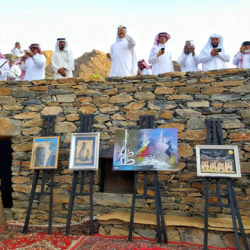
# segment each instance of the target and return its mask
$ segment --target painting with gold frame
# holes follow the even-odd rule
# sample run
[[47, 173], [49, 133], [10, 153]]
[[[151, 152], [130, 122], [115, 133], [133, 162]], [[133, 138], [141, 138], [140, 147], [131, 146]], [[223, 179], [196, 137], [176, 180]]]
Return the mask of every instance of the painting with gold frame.
[[196, 148], [197, 172], [197, 176], [214, 177], [221, 177], [225, 178], [230, 177], [241, 177], [240, 160], [239, 162], [238, 146], [234, 145], [197, 145]]
[[34, 137], [33, 140], [30, 169], [56, 169], [58, 164], [59, 144], [60, 137], [58, 136], [53, 136], [51, 137]]
[[92, 170], [98, 170], [99, 158], [99, 151], [100, 133], [94, 132], [96, 133], [72, 133], [71, 136], [70, 160], [69, 165], [69, 170], [77, 171]]

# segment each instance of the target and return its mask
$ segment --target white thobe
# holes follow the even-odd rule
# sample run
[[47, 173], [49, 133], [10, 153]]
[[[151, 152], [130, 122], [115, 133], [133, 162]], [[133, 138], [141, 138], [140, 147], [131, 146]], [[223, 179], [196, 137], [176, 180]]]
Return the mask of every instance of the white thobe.
[[24, 55], [24, 50], [16, 48], [13, 48], [11, 51], [13, 54], [19, 57], [25, 56]]
[[234, 57], [233, 62], [233, 64], [236, 65], [237, 68], [250, 68], [250, 54], [248, 53], [249, 54], [244, 54], [240, 52]]
[[112, 77], [118, 77], [135, 76], [137, 71], [137, 61], [136, 56], [134, 50], [134, 46], [136, 45], [135, 41], [128, 35], [126, 33], [124, 38], [117, 38], [117, 41], [112, 45], [110, 51], [111, 59], [111, 66], [109, 76]]
[[[6, 81], [9, 74], [10, 70], [8, 62], [4, 64], [0, 69], [1, 73], [0, 74], [0, 81]], [[4, 59], [0, 59], [0, 66], [5, 62], [7, 61]]]
[[185, 72], [192, 71], [199, 71], [198, 65], [199, 63], [199, 59], [197, 55], [195, 54], [193, 57], [192, 53], [191, 53], [187, 55], [183, 52], [181, 56], [179, 57], [178, 62], [181, 66], [181, 71]]
[[[74, 63], [73, 55], [71, 51], [66, 50], [60, 51], [62, 50], [57, 50], [53, 52], [52, 57], [52, 67], [55, 73], [55, 79], [60, 78], [66, 78], [73, 77]], [[64, 77], [58, 73], [57, 72], [59, 68], [64, 68], [66, 69], [65, 74], [66, 72], [66, 77]]]
[[144, 75], [152, 75], [152, 70], [150, 69], [145, 68], [141, 70], [141, 74]]
[[18, 65], [13, 65], [10, 70], [9, 77], [14, 79], [16, 81], [20, 81], [21, 79], [22, 70], [21, 72], [21, 67], [18, 63]]
[[[173, 72], [174, 70], [172, 60], [172, 56], [171, 51], [167, 48], [166, 48], [164, 44], [157, 44], [159, 45], [154, 45], [150, 52], [149, 58], [148, 61], [151, 65], [152, 63], [152, 74], [155, 75], [156, 75], [168, 72]], [[157, 56], [158, 53], [161, 48], [165, 48], [165, 50], [164, 54], [158, 57]]]
[[28, 80], [28, 81], [32, 80], [36, 80], [45, 79], [45, 74], [46, 60], [45, 56], [38, 53], [32, 57], [28, 57], [26, 60], [26, 61], [21, 64], [21, 69], [24, 71], [26, 71], [25, 75], [24, 80]]
[[213, 56], [211, 56], [210, 52], [203, 55], [199, 57], [200, 63], [202, 63], [202, 70], [205, 71], [212, 70], [223, 69], [227, 68], [226, 62], [229, 62], [230, 60], [230, 56], [222, 52], [219, 52], [219, 55]]

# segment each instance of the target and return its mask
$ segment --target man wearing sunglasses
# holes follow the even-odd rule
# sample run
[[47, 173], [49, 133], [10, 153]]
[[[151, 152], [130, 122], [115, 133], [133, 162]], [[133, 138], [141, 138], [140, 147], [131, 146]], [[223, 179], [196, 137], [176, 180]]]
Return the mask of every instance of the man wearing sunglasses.
[[151, 67], [146, 63], [144, 59], [142, 59], [138, 61], [138, 75], [152, 75]]
[[237, 68], [250, 68], [250, 41], [246, 41], [244, 42], [243, 42], [240, 48], [240, 50], [235, 56], [233, 60], [233, 64], [236, 65]]
[[21, 67], [22, 71], [25, 71], [25, 75], [24, 80], [30, 81], [32, 80], [36, 80], [45, 79], [45, 75], [46, 59], [44, 55], [43, 56], [42, 51], [39, 45], [40, 44], [31, 44], [29, 47], [30, 51], [28, 51], [26, 52], [24, 57], [22, 57], [22, 62]]
[[164, 32], [157, 34], [154, 41], [154, 45], [150, 52], [148, 62], [153, 65], [152, 66], [152, 75], [156, 75], [168, 72], [173, 72], [174, 70], [172, 60], [172, 55], [170, 50], [166, 44], [169, 39], [170, 39], [170, 35], [165, 32]]
[[137, 60], [134, 48], [136, 44], [134, 40], [127, 33], [126, 27], [123, 27], [121, 24], [118, 28], [117, 34], [116, 41], [111, 47], [110, 51], [111, 52], [106, 54], [108, 59], [111, 60], [111, 67], [109, 75], [111, 77], [118, 77], [135, 76], [137, 73]]

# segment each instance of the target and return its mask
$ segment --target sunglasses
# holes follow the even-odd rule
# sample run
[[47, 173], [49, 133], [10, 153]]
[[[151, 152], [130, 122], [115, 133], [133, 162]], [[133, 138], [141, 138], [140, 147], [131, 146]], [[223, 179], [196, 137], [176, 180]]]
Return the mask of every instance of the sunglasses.
[[160, 35], [159, 38], [163, 38], [162, 37], [166, 38], [168, 37], [164, 35]]
[[32, 47], [31, 50], [35, 50], [39, 48], [36, 47]]

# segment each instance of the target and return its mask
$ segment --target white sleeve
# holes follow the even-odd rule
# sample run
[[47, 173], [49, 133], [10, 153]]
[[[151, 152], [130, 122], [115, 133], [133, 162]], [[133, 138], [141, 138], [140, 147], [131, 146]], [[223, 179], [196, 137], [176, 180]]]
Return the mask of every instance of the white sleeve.
[[8, 76], [10, 71], [10, 69], [8, 63], [9, 62], [5, 63], [0, 69], [2, 77], [3, 76]]
[[156, 50], [154, 50], [154, 47], [153, 47], [150, 52], [150, 53], [149, 57], [148, 62], [151, 64], [155, 63], [158, 59]]
[[21, 66], [21, 70], [24, 71], [26, 71], [27, 67], [26, 62], [22, 62]]
[[193, 57], [193, 58], [195, 65], [198, 65], [200, 63], [199, 60], [198, 56], [195, 54]]
[[199, 54], [199, 59], [200, 63], [204, 63], [208, 61], [212, 60], [213, 56], [212, 57], [210, 53], [208, 54], [206, 54], [201, 52], [200, 56]]
[[133, 48], [136, 44], [135, 40], [126, 33], [125, 36], [125, 37], [128, 41], [130, 47]]
[[56, 64], [55, 60], [56, 62], [55, 57], [56, 57], [55, 53], [57, 52], [53, 52], [51, 59], [52, 63], [51, 64], [52, 68], [56, 74], [59, 68]]
[[243, 53], [239, 52], [240, 53], [237, 53], [233, 59], [232, 63], [237, 66], [238, 66], [239, 62], [242, 58], [243, 57]]
[[24, 54], [24, 50], [20, 49], [19, 50], [21, 54]]
[[180, 60], [178, 60], [178, 62], [181, 66], [185, 66], [186, 64], [187, 55], [185, 54], [181, 56]]
[[223, 52], [219, 53], [219, 55], [217, 55], [221, 60], [225, 62], [229, 62], [230, 60], [230, 55], [228, 55], [225, 53], [221, 53]]
[[69, 53], [69, 61], [70, 62], [66, 63], [65, 69], [66, 67], [66, 70], [70, 71], [74, 70], [74, 63], [73, 54], [70, 50], [68, 53]]
[[38, 54], [37, 54], [33, 56], [32, 59], [35, 65], [39, 67], [40, 68], [42, 68], [46, 66], [46, 60], [45, 56]]
[[110, 59], [108, 58], [109, 61], [112, 61], [113, 55], [113, 46], [112, 44], [110, 48], [110, 52], [111, 58]]
[[14, 55], [15, 52], [15, 49], [14, 47], [11, 51]]

